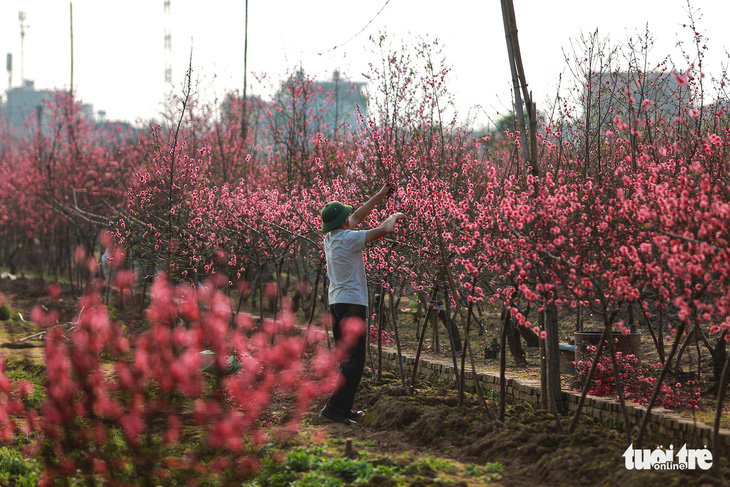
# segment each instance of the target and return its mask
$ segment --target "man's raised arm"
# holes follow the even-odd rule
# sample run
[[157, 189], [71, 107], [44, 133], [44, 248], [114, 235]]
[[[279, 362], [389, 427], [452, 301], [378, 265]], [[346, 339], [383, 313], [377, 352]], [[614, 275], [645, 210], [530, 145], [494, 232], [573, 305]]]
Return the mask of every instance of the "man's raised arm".
[[365, 218], [369, 215], [376, 205], [385, 198], [392, 188], [386, 184], [380, 191], [352, 213], [349, 217], [348, 228], [353, 229], [358, 225], [363, 222]]
[[399, 220], [405, 218], [405, 214], [399, 212], [392, 214], [377, 227], [366, 231], [365, 239], [366, 243], [376, 240], [385, 236], [393, 232], [395, 227], [395, 223]]

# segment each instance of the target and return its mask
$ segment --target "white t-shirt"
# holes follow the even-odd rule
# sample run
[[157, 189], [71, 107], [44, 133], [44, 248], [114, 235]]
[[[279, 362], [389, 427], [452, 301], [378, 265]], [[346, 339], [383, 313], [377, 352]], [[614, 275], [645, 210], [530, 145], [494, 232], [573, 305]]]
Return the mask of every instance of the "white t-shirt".
[[327, 273], [330, 281], [329, 288], [329, 304], [345, 303], [368, 306], [368, 296], [363, 251], [365, 247], [366, 230], [355, 231], [340, 229], [334, 229], [325, 235], [324, 243], [327, 266]]

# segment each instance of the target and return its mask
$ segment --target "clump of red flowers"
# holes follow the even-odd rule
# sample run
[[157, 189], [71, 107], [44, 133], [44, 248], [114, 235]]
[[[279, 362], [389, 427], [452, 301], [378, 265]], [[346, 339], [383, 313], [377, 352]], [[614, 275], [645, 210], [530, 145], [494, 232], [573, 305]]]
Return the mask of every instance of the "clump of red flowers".
[[[625, 355], [617, 351], [616, 356], [619, 379], [626, 399], [640, 405], [648, 405], [657, 383], [657, 378], [663, 366], [661, 363], [654, 363], [644, 366], [640, 365], [638, 358], [632, 354]], [[667, 409], [680, 410], [697, 409], [700, 396], [700, 390], [695, 380], [690, 380], [683, 382], [677, 382], [673, 384], [663, 381], [660, 388], [656, 404]], [[602, 355], [591, 380], [588, 391], [589, 395], [600, 396], [617, 397], [617, 393], [613, 362], [610, 356]], [[592, 359], [578, 361], [575, 364], [577, 375], [574, 381], [575, 389], [582, 389], [584, 385], [592, 363]], [[596, 347], [592, 346], [587, 349], [595, 352]]]
[[[13, 382], [4, 374], [5, 364], [0, 362], [0, 429], [3, 441], [11, 441], [16, 432], [34, 438], [26, 453], [37, 456], [45, 465], [43, 484], [70, 475], [98, 475], [109, 481], [129, 477], [168, 480], [194, 472], [198, 475], [216, 475], [223, 465], [255, 465], [255, 447], [267, 441], [272, 430], [260, 428], [272, 404], [289, 404], [284, 424], [273, 430], [277, 437], [295, 431], [312, 400], [330, 392], [338, 381], [337, 363], [344, 351], [327, 349], [324, 333], [320, 326], [299, 327], [292, 312], [284, 311], [276, 318], [257, 323], [247, 314], [234, 315], [229, 298], [220, 289], [223, 281], [213, 278], [196, 287], [185, 284], [174, 287], [162, 273], [155, 278], [147, 311], [148, 330], [131, 337], [111, 317], [101, 298], [102, 281], [95, 280], [79, 304], [79, 312], [72, 327], [59, 325], [57, 313], [36, 309], [33, 318], [47, 328], [45, 348], [48, 381], [41, 407], [31, 407], [27, 399], [34, 387], [26, 381]], [[190, 441], [191, 434], [201, 441]]]

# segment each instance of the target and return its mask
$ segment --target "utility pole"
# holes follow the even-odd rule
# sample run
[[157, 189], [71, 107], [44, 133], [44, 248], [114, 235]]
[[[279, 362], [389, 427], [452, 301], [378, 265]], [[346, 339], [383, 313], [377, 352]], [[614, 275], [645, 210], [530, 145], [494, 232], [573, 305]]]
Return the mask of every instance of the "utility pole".
[[245, 0], [245, 19], [244, 42], [244, 80], [242, 106], [241, 132], [243, 143], [245, 144], [248, 129], [247, 102], [247, 57], [248, 35], [248, 0]]
[[72, 1], [69, 2], [70, 10], [70, 93], [74, 94], [73, 93], [74, 89], [74, 51], [73, 28], [73, 8]]

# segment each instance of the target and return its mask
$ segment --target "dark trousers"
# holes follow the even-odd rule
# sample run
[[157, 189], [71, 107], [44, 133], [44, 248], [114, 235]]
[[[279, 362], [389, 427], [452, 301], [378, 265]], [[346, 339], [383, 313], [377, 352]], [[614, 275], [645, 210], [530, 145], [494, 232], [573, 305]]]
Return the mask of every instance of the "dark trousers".
[[[362, 328], [365, 332], [360, 336], [352, 349], [347, 352], [346, 357], [340, 365], [340, 372], [344, 378], [344, 384], [333, 392], [328, 402], [329, 410], [344, 417], [349, 417], [350, 412], [353, 408], [354, 399], [362, 376], [366, 359], [366, 325]], [[333, 332], [335, 344], [340, 344], [342, 340], [342, 331], [340, 325], [346, 317], [357, 317], [367, 324], [367, 306], [351, 304], [338, 303], [330, 306], [330, 311], [334, 319]]]

